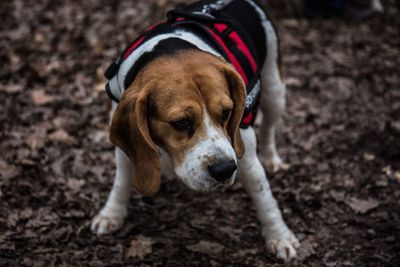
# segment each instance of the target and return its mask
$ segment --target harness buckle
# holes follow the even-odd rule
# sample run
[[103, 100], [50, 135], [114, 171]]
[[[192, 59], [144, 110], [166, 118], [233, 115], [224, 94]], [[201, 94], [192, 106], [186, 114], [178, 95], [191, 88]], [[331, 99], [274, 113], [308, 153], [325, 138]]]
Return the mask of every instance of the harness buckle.
[[231, 2], [232, 1], [227, 1], [219, 0], [214, 3], [211, 3], [207, 5], [204, 5], [202, 11], [200, 12], [205, 13], [211, 13], [213, 11], [218, 11], [222, 10], [225, 6]]

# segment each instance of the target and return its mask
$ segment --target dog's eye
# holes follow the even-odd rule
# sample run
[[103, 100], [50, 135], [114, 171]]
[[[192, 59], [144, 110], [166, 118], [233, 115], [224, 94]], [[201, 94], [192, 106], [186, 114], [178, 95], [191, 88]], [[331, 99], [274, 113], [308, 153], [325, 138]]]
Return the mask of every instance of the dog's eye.
[[229, 109], [224, 109], [222, 112], [221, 117], [220, 119], [222, 124], [225, 123], [228, 119], [230, 115], [231, 110]]
[[170, 123], [175, 129], [181, 131], [190, 129], [192, 125], [192, 123], [190, 119], [184, 118]]

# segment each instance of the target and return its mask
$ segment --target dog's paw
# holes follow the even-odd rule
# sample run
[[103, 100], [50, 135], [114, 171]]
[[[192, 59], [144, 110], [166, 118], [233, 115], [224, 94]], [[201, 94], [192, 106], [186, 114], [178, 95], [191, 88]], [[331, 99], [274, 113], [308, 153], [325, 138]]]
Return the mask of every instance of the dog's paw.
[[285, 170], [289, 169], [290, 166], [288, 164], [284, 163], [280, 157], [277, 153], [267, 153], [267, 155], [265, 156], [261, 156], [261, 159], [262, 163], [266, 169], [268, 173], [275, 173], [281, 170]]
[[278, 237], [272, 237], [268, 239], [267, 240], [266, 244], [268, 251], [278, 258], [279, 259], [283, 260], [284, 262], [288, 262], [296, 258], [297, 254], [296, 250], [300, 247], [300, 243], [292, 232], [291, 233], [289, 229], [289, 232], [285, 234]]
[[95, 216], [92, 221], [91, 226], [91, 230], [94, 234], [99, 235], [103, 235], [110, 234], [116, 231], [122, 227], [124, 220], [124, 216], [112, 215], [108, 215], [105, 213], [101, 212]]

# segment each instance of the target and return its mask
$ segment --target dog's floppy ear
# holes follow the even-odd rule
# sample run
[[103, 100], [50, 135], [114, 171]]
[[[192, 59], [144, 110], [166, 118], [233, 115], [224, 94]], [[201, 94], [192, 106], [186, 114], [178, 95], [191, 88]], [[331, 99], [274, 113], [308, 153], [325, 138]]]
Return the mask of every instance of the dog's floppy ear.
[[228, 122], [228, 126], [227, 130], [231, 140], [233, 148], [235, 151], [237, 158], [241, 158], [243, 156], [245, 148], [243, 142], [241, 138], [239, 126], [243, 115], [246, 96], [246, 92], [243, 81], [237, 72], [230, 66], [224, 66], [224, 72], [229, 85], [230, 94], [234, 104], [233, 108], [232, 113]]
[[144, 195], [149, 196], [158, 192], [161, 180], [160, 165], [160, 160], [158, 152], [149, 132], [147, 107], [151, 90], [149, 86], [140, 90], [134, 90], [137, 88], [130, 88], [125, 91], [114, 113], [110, 129], [110, 139], [112, 143], [124, 151], [131, 161], [134, 166], [134, 170], [133, 185], [138, 192]]

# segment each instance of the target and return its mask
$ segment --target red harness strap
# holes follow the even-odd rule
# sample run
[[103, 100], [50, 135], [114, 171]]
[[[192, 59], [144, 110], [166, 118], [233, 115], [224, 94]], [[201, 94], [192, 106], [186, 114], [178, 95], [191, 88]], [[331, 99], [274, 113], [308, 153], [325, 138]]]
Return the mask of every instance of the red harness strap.
[[[245, 55], [253, 71], [253, 75], [257, 73], [257, 65], [247, 46], [243, 41], [241, 37], [240, 37], [236, 31], [231, 31], [228, 36], [236, 45], [239, 50]], [[236, 57], [232, 54], [220, 37], [211, 30], [208, 30], [219, 43], [223, 48], [228, 56], [232, 64], [241, 76], [244, 82], [246, 87], [247, 87], [249, 81]], [[254, 119], [254, 113], [251, 109], [242, 119], [241, 125], [246, 127], [252, 123]], [[229, 27], [222, 23], [216, 23], [212, 26], [219, 32], [222, 33]]]
[[154, 24], [147, 28], [139, 39], [133, 42], [133, 43], [124, 53], [122, 57], [122, 60], [124, 60], [143, 42], [146, 36], [146, 32], [147, 33], [163, 22], [159, 22], [155, 24]]
[[[236, 31], [232, 31], [228, 36], [237, 46], [237, 47], [247, 58], [249, 62], [254, 73], [258, 72], [257, 71], [257, 65], [247, 46], [243, 41]], [[223, 33], [227, 28], [228, 30], [228, 26], [222, 23], [214, 23], [214, 28], [221, 33]]]
[[208, 29], [209, 33], [211, 34], [224, 50], [224, 51], [227, 55], [228, 56], [230, 61], [236, 70], [241, 76], [246, 86], [248, 85], [248, 79], [244, 72], [242, 67], [237, 59], [227, 47], [225, 43], [223, 42], [221, 38], [210, 29]]

